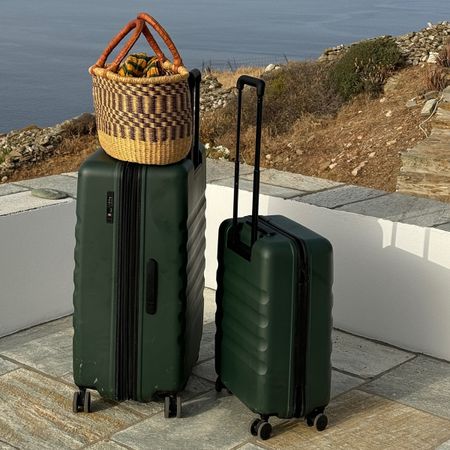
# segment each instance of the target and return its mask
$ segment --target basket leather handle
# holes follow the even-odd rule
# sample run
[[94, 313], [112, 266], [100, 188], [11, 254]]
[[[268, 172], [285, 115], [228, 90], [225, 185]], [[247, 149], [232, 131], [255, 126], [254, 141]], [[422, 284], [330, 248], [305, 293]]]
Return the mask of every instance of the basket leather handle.
[[[166, 30], [151, 16], [144, 12], [140, 12], [137, 18], [142, 20], [149, 24], [159, 35], [162, 39], [171, 53], [173, 57], [173, 68], [176, 73], [179, 67], [183, 65], [181, 57], [175, 45]], [[147, 36], [146, 32], [151, 36], [150, 32], [144, 30], [144, 35], [149, 43], [152, 47], [158, 57], [160, 61], [167, 59], [161, 50], [152, 37], [152, 43]], [[158, 48], [158, 52], [156, 48], [156, 47]], [[157, 46], [155, 47], [153, 45]]]
[[146, 39], [148, 43], [155, 53], [158, 59], [161, 63], [164, 63], [167, 59], [156, 41], [147, 27], [144, 21], [144, 25], [142, 33]]
[[118, 68], [119, 65], [139, 38], [144, 28], [145, 24], [142, 20], [134, 19], [127, 24], [111, 41], [105, 49], [93, 67], [98, 67], [103, 68], [109, 55], [126, 36], [134, 29], [135, 31], [124, 47], [119, 53], [112, 64], [107, 69], [113, 71]]

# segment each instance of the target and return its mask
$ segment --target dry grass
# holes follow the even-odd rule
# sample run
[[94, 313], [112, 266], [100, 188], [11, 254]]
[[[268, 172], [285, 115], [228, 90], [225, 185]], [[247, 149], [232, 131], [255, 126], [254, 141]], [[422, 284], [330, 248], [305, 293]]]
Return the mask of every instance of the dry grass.
[[[285, 108], [292, 108], [291, 114], [294, 119], [291, 127], [286, 132], [273, 136], [267, 126], [263, 130], [262, 166], [314, 176], [391, 191], [395, 189], [400, 163], [399, 153], [414, 145], [425, 137], [418, 127], [422, 119], [420, 115], [421, 103], [413, 108], [406, 108], [406, 101], [427, 91], [427, 77], [426, 68], [410, 67], [399, 72], [395, 77], [394, 87], [377, 99], [360, 96], [343, 106], [333, 115], [316, 114], [299, 111], [300, 98]], [[49, 160], [18, 170], [8, 181], [13, 181], [77, 170], [86, 157], [99, 146], [94, 136], [75, 137], [65, 142]], [[224, 145], [233, 153], [235, 145], [235, 106], [204, 114], [202, 120], [202, 141]], [[253, 160], [254, 128], [251, 121], [247, 121], [242, 133], [243, 159], [250, 164]], [[242, 69], [237, 73], [221, 72], [232, 86], [240, 73], [259, 75], [247, 69]], [[354, 176], [351, 172], [366, 160], [364, 167]], [[254, 105], [249, 99], [249, 107]], [[317, 105], [324, 104], [323, 99]]]
[[[288, 131], [274, 135], [270, 129], [270, 117], [266, 122], [263, 132], [262, 153], [262, 166], [340, 181], [390, 191], [395, 190], [400, 164], [400, 153], [426, 137], [419, 128], [421, 103], [413, 108], [406, 108], [406, 102], [412, 98], [417, 97], [427, 91], [427, 81], [426, 68], [412, 67], [399, 71], [395, 77], [394, 87], [379, 98], [362, 95], [343, 105], [337, 112], [335, 106], [328, 109], [336, 113], [330, 115], [305, 112], [295, 108], [295, 104], [301, 105], [301, 98], [285, 108], [291, 108], [290, 114], [298, 113]], [[204, 116], [202, 130], [204, 141], [228, 147], [233, 155], [235, 144], [235, 118], [232, 111], [215, 111]], [[250, 164], [253, 160], [254, 133], [253, 120], [247, 120], [247, 126], [243, 127], [242, 137], [243, 159]], [[364, 165], [355, 177], [351, 172], [362, 163]], [[268, 95], [265, 101], [266, 111], [270, 110]], [[317, 105], [327, 104], [322, 99]]]
[[248, 75], [256, 77], [260, 77], [264, 72], [264, 68], [260, 67], [248, 67], [239, 67], [235, 72], [229, 71], [212, 71], [210, 72], [213, 76], [217, 78], [220, 83], [222, 84], [225, 89], [231, 88], [236, 86], [236, 82], [240, 75]]
[[[388, 191], [394, 191], [400, 166], [400, 154], [426, 137], [419, 128], [419, 124], [423, 119], [420, 115], [421, 103], [412, 109], [405, 106], [407, 101], [426, 92], [426, 83], [425, 68], [416, 67], [403, 70], [396, 75], [396, 87], [375, 100], [367, 95], [362, 95], [343, 106], [334, 118], [319, 118], [309, 115], [298, 120], [290, 132], [279, 137], [278, 141], [269, 140], [264, 148], [264, 155], [270, 155], [270, 160], [264, 158], [264, 164], [269, 167], [301, 173], [353, 184], [358, 184]], [[353, 169], [363, 164], [356, 176], [352, 174]]]
[[[283, 133], [288, 132], [296, 121], [305, 114], [313, 114], [320, 117], [334, 115], [342, 104], [342, 98], [331, 88], [328, 77], [328, 64], [316, 62], [296, 62], [287, 64], [284, 68], [262, 75], [266, 82], [266, 89], [263, 113], [263, 119], [265, 128], [270, 137], [274, 139]], [[215, 145], [221, 144], [226, 145], [231, 137], [230, 130], [234, 130], [234, 126], [236, 119], [236, 101], [229, 103], [226, 108], [205, 115], [202, 122], [202, 139]], [[256, 117], [255, 110], [256, 98], [254, 90], [245, 90], [243, 98], [242, 117], [244, 134], [247, 126], [255, 123]], [[244, 72], [243, 68], [234, 78]], [[246, 145], [244, 138], [244, 151]]]
[[57, 150], [57, 153], [45, 160], [30, 166], [24, 166], [17, 170], [8, 178], [8, 182], [11, 182], [20, 180], [52, 175], [56, 175], [62, 173], [77, 171], [84, 160], [94, 151], [98, 148], [99, 144], [96, 135], [74, 137], [64, 140]]

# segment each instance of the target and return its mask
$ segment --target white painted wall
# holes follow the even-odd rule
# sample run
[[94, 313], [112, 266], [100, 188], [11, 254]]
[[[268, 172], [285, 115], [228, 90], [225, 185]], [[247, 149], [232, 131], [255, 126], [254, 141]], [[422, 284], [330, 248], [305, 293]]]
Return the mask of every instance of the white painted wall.
[[70, 314], [73, 309], [72, 305], [74, 256], [75, 201], [67, 202], [10, 215], [0, 215], [0, 337], [28, 327]]
[[[392, 222], [366, 216], [322, 208], [298, 202], [265, 196], [260, 197], [260, 214], [282, 214], [322, 234], [332, 242], [334, 249], [335, 279], [334, 286], [334, 325], [341, 329], [411, 350], [450, 360], [450, 233], [440, 230]], [[207, 258], [206, 285], [215, 289], [216, 253], [217, 230], [221, 221], [232, 214], [232, 189], [208, 184], [207, 193]], [[251, 194], [243, 191], [240, 195], [240, 214], [251, 214]]]
[[[334, 291], [334, 325], [339, 328], [415, 351], [450, 360], [450, 232], [397, 223], [345, 212], [329, 210], [293, 201], [265, 196], [260, 196], [260, 214], [283, 214], [313, 229], [327, 237], [334, 245], [335, 276]], [[0, 336], [68, 314], [72, 313], [74, 231], [75, 223], [75, 201], [11, 215], [0, 217], [0, 235], [2, 240], [0, 250]], [[207, 211], [206, 286], [215, 288], [218, 228], [222, 220], [232, 216], [232, 189], [215, 185], [207, 185]], [[251, 193], [240, 192], [240, 215], [249, 214], [251, 209]]]

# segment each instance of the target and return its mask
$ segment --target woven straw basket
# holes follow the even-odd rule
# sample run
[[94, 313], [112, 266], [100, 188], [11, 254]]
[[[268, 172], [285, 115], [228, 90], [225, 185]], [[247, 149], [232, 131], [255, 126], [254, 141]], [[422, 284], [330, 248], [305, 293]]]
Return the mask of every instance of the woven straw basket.
[[[188, 83], [189, 72], [182, 64], [181, 58], [172, 40], [162, 26], [146, 13], [140, 13], [137, 18], [126, 25], [109, 44], [95, 65], [89, 68], [93, 81], [93, 95], [99, 141], [104, 150], [113, 157], [120, 160], [144, 164], [167, 165], [181, 160], [190, 152], [192, 137], [192, 114], [190, 93]], [[171, 71], [175, 74], [149, 78], [122, 77], [115, 73], [122, 62], [141, 34], [143, 34], [164, 68]], [[150, 24], [162, 38], [173, 56], [173, 64], [166, 58], [145, 24]], [[111, 64], [106, 64], [107, 57], [115, 48], [133, 29], [133, 34]]]

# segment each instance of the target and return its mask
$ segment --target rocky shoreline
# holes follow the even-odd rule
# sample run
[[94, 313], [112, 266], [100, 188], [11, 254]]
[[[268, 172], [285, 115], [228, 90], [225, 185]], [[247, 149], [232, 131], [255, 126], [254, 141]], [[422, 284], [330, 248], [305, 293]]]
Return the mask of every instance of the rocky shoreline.
[[[55, 155], [60, 154], [62, 145], [70, 139], [86, 136], [95, 136], [96, 131], [95, 114], [86, 113], [51, 127], [42, 128], [35, 126], [30, 126], [17, 130], [13, 130], [5, 134], [0, 134], [0, 183], [8, 182], [9, 178], [17, 169], [29, 166], [45, 160]], [[235, 94], [232, 88], [225, 89], [214, 76], [206, 74], [203, 78], [201, 86], [200, 107], [202, 112], [223, 108]]]
[[[20, 130], [13, 130], [6, 134], [0, 134], [0, 182], [4, 184], [15, 170], [35, 164], [60, 153], [62, 147], [67, 140], [76, 137], [91, 135], [94, 139], [96, 130], [95, 116], [89, 113], [85, 113], [80, 116], [68, 120], [52, 127], [42, 128], [35, 126], [30, 126]], [[445, 21], [435, 24], [429, 23], [427, 27], [417, 32], [412, 32], [396, 37], [395, 40], [405, 57], [407, 64], [416, 65], [436, 62], [436, 56], [450, 38], [450, 22]], [[213, 75], [206, 73], [202, 79], [200, 106], [202, 112], [224, 108], [235, 95], [234, 88], [224, 88]], [[323, 61], [332, 61], [336, 59], [353, 44], [347, 46], [341, 45], [325, 50], [318, 60]], [[267, 67], [265, 71], [271, 71], [278, 68], [272, 64]]]
[[[395, 37], [394, 39], [404, 56], [407, 64], [412, 65], [418, 65], [425, 62], [434, 63], [438, 52], [442, 50], [447, 41], [450, 36], [450, 21], [444, 21], [434, 24], [428, 23], [427, 27], [419, 31], [409, 33]], [[319, 61], [332, 61], [338, 58], [346, 50], [356, 43], [348, 45], [342, 44], [332, 48], [326, 49], [319, 58]]]
[[0, 182], [3, 183], [7, 182], [12, 173], [19, 168], [29, 166], [45, 160], [60, 152], [65, 141], [78, 137], [95, 134], [96, 128], [94, 115], [89, 113], [85, 113], [77, 117], [65, 121], [52, 127], [40, 128], [34, 125], [18, 130], [13, 130], [6, 134], [0, 135]]

